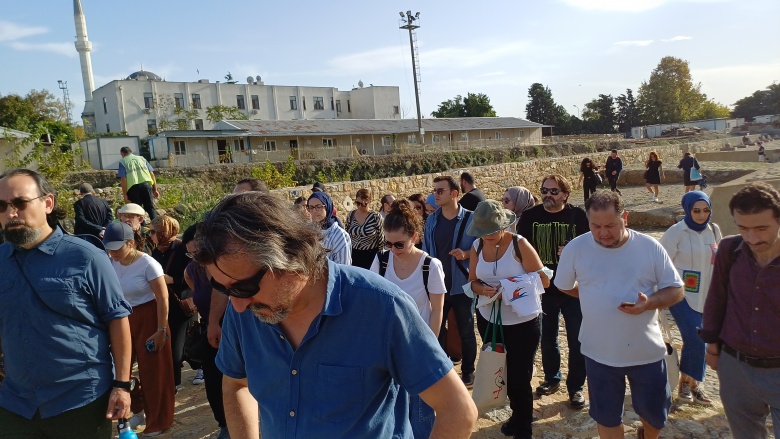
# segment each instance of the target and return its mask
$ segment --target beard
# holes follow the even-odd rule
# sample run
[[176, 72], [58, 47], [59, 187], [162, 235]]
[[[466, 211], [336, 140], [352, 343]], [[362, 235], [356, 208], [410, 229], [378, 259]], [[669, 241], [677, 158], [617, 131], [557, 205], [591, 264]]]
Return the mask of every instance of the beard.
[[[40, 237], [41, 231], [28, 227], [24, 221], [18, 220], [11, 220], [3, 227], [3, 235], [5, 240], [16, 246], [23, 246], [35, 242]], [[17, 226], [23, 226], [15, 229], [9, 229], [9, 227], [15, 227]]]
[[544, 197], [543, 200], [543, 206], [547, 208], [550, 208], [557, 207], [557, 204], [554, 198], [550, 197]]
[[[284, 308], [280, 307], [272, 308], [266, 305], [255, 303], [248, 307], [257, 319], [266, 324], [277, 324], [286, 319], [289, 315], [291, 311], [289, 308]], [[271, 312], [270, 316], [261, 312], [265, 310]]]

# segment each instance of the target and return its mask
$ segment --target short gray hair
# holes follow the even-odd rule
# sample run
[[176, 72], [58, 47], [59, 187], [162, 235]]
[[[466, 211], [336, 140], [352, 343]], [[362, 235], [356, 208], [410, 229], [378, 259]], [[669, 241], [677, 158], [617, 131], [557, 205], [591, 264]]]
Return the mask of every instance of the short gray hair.
[[602, 211], [608, 209], [609, 207], [613, 207], [619, 216], [623, 214], [624, 210], [622, 199], [618, 193], [606, 190], [599, 190], [590, 196], [584, 205], [585, 209], [588, 214], [592, 211]]
[[244, 255], [255, 265], [271, 272], [280, 271], [293, 273], [316, 280], [327, 271], [327, 252], [323, 245], [321, 232], [310, 224], [299, 214], [293, 210], [291, 205], [268, 193], [258, 192], [246, 192], [226, 196], [205, 218], [198, 226], [195, 242], [197, 249], [194, 259], [201, 264], [213, 264], [218, 258], [228, 255]]

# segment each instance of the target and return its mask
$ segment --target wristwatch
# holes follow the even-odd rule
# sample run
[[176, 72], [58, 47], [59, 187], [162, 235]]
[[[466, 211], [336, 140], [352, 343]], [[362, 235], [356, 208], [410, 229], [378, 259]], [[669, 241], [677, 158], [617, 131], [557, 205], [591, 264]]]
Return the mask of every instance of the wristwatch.
[[129, 381], [120, 381], [114, 380], [113, 383], [112, 387], [127, 390], [128, 392], [132, 392], [135, 388], [136, 384], [135, 380], [131, 378], [131, 380]]

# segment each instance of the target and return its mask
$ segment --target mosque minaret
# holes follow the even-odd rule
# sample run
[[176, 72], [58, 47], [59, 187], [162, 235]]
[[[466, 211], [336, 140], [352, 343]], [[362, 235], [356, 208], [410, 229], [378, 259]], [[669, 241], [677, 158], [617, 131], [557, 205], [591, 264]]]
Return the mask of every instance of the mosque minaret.
[[85, 96], [85, 106], [81, 116], [85, 124], [85, 128], [89, 131], [94, 131], [95, 119], [95, 114], [93, 100], [94, 81], [93, 78], [90, 52], [92, 46], [88, 39], [86, 23], [86, 19], [82, 9], [80, 0], [74, 0], [74, 17], [76, 32], [76, 38], [75, 47], [79, 54], [82, 74], [83, 85]]

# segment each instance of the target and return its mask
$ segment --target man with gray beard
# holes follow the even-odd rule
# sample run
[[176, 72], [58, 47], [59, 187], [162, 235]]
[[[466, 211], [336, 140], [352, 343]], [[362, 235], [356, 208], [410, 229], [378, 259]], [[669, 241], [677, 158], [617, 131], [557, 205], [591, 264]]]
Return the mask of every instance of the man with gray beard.
[[262, 437], [285, 438], [302, 437], [345, 438], [387, 437], [412, 438], [406, 392], [417, 394], [437, 412], [432, 438], [468, 438], [478, 415], [470, 396], [411, 299], [395, 285], [369, 271], [328, 262], [320, 234], [285, 202], [267, 193], [247, 192], [227, 196], [208, 214], [197, 230], [194, 259], [207, 268], [214, 289], [232, 297], [223, 322], [217, 365], [223, 373], [224, 406], [230, 434], [234, 437], [258, 437], [258, 404], [262, 423]]

